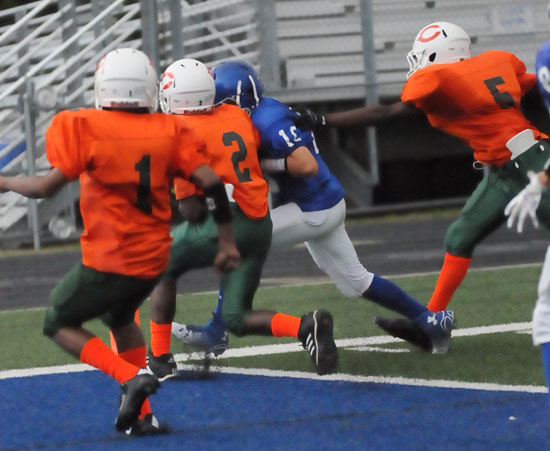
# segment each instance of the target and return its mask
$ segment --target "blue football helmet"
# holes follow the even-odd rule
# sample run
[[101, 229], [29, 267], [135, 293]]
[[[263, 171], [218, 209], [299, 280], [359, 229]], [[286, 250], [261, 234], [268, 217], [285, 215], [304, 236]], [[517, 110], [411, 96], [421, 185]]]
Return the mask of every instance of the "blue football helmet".
[[256, 108], [263, 95], [264, 90], [264, 86], [262, 82], [252, 66], [244, 61], [226, 61], [215, 66], [211, 71], [215, 81], [216, 89], [215, 104], [219, 104], [230, 100], [250, 114], [253, 109]]

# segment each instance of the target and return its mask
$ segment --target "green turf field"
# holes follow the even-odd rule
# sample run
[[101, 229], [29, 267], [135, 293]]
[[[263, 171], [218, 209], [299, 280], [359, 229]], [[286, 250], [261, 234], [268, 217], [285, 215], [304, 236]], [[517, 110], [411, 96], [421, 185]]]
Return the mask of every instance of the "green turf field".
[[[339, 373], [369, 376], [398, 376], [414, 378], [521, 385], [544, 385], [544, 375], [538, 349], [532, 345], [528, 327], [524, 325], [521, 331], [503, 332], [480, 334], [476, 327], [530, 322], [536, 298], [536, 288], [541, 266], [528, 266], [518, 268], [470, 271], [451, 304], [457, 315], [458, 327], [449, 354], [435, 355], [425, 353], [402, 342], [381, 344], [360, 344], [356, 346], [339, 346], [340, 358]], [[344, 339], [385, 336], [372, 322], [376, 314], [394, 315], [370, 302], [361, 299], [351, 300], [344, 298], [332, 284], [289, 287], [263, 288], [258, 291], [255, 303], [256, 308], [267, 308], [298, 315], [316, 308], [324, 308], [332, 312], [335, 322], [335, 339]], [[44, 310], [0, 312], [0, 338], [3, 348], [0, 370], [50, 366], [78, 362], [60, 350], [41, 334], [41, 324]], [[289, 352], [267, 355], [260, 352], [248, 357], [229, 357], [229, 351], [213, 363], [219, 365], [247, 368], [261, 368], [306, 371], [313, 371], [307, 353], [297, 344]], [[175, 321], [201, 323], [207, 321], [216, 302], [217, 293], [180, 296]], [[430, 296], [437, 275], [393, 278], [404, 289], [423, 302]], [[230, 336], [230, 348], [288, 343], [297, 343], [290, 339], [276, 339], [269, 337], [247, 337], [239, 338]], [[141, 310], [141, 318], [148, 341], [149, 304], [145, 303]], [[107, 339], [107, 332], [99, 322], [92, 322], [88, 326], [103, 339]], [[172, 352], [178, 355], [191, 351], [173, 339]]]

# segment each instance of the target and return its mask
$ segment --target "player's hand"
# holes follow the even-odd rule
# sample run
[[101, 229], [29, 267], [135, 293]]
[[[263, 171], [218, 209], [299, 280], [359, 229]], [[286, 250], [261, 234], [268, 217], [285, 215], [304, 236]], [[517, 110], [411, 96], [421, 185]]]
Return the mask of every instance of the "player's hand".
[[536, 211], [540, 202], [542, 194], [545, 188], [540, 182], [538, 174], [529, 170], [527, 174], [530, 180], [529, 184], [508, 203], [504, 211], [504, 215], [508, 216], [507, 225], [508, 228], [512, 228], [516, 221], [517, 232], [522, 234], [523, 226], [526, 216], [530, 217], [535, 227], [538, 227], [538, 220], [536, 215]]
[[297, 127], [304, 130], [314, 130], [322, 127], [326, 125], [326, 121], [325, 116], [318, 114], [313, 111], [306, 108], [297, 107], [291, 110], [299, 114], [292, 118], [294, 122]]
[[240, 254], [234, 243], [221, 246], [215, 259], [214, 264], [217, 271], [221, 273], [226, 273], [237, 268], [240, 263]]

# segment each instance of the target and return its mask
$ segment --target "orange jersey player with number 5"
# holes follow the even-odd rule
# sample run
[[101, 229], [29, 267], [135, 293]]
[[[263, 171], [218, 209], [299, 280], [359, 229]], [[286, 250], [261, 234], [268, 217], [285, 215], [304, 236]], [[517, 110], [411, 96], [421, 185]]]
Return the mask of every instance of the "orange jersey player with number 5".
[[[69, 181], [80, 178], [81, 188], [80, 204], [84, 227], [81, 238], [82, 260], [57, 285], [52, 292], [44, 323], [44, 333], [68, 353], [106, 373], [122, 384], [122, 393], [118, 415], [115, 423], [117, 430], [132, 435], [156, 433], [164, 431], [150, 410], [148, 396], [156, 392], [159, 380], [146, 369], [146, 354], [144, 337], [134, 319], [135, 311], [152, 290], [168, 263], [171, 238], [169, 232], [171, 216], [170, 187], [174, 176], [185, 177], [201, 187], [212, 200], [218, 224], [219, 248], [216, 261], [218, 269], [226, 271], [237, 267], [240, 258], [233, 239], [229, 203], [221, 181], [208, 165], [209, 160], [204, 141], [183, 124], [172, 117], [157, 113], [158, 95], [157, 74], [148, 57], [141, 51], [125, 48], [109, 52], [100, 62], [95, 74], [96, 110], [63, 111], [54, 117], [46, 133], [46, 152], [52, 169], [45, 175], [26, 177], [0, 177], [0, 192], [11, 190], [32, 198], [49, 197]], [[98, 317], [112, 330], [118, 351], [117, 355], [97, 337], [82, 327], [83, 323]]]
[[[338, 127], [357, 125], [370, 126], [404, 117], [425, 116], [432, 126], [463, 140], [472, 148], [475, 160], [474, 167], [485, 168], [483, 178], [470, 197], [458, 218], [448, 228], [445, 238], [446, 253], [442, 268], [428, 308], [433, 311], [445, 309], [466, 274], [476, 245], [505, 222], [504, 210], [508, 202], [529, 183], [528, 171], [541, 171], [548, 158], [550, 147], [547, 136], [530, 123], [520, 110], [521, 99], [527, 92], [536, 87], [536, 74], [527, 73], [524, 63], [513, 54], [505, 51], [490, 50], [472, 57], [470, 36], [461, 27], [447, 22], [438, 22], [426, 26], [417, 35], [407, 57], [410, 67], [407, 81], [402, 90], [401, 101], [390, 105], [373, 105], [349, 111], [332, 113], [323, 117], [304, 109], [296, 122], [309, 127], [329, 126]], [[402, 319], [391, 320], [379, 318], [377, 324], [393, 335], [405, 338], [414, 336], [410, 322]], [[550, 229], [550, 202], [546, 199], [538, 209], [539, 219]]]

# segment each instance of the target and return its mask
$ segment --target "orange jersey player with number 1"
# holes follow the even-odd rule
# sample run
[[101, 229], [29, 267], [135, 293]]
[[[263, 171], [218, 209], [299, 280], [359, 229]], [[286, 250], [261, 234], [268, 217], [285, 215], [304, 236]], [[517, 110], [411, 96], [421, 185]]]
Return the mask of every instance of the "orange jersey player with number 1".
[[[536, 74], [527, 73], [524, 63], [511, 53], [504, 51], [488, 51], [472, 57], [470, 37], [461, 27], [447, 22], [437, 22], [424, 27], [417, 35], [407, 57], [410, 65], [407, 81], [402, 90], [401, 101], [390, 105], [374, 105], [344, 112], [332, 113], [323, 117], [304, 109], [296, 122], [309, 127], [328, 126], [375, 125], [392, 119], [425, 115], [432, 126], [463, 140], [472, 148], [476, 167], [485, 168], [483, 178], [470, 197], [457, 220], [452, 223], [446, 233], [445, 240], [446, 256], [428, 308], [433, 311], [445, 309], [467, 272], [475, 247], [505, 221], [504, 211], [507, 204], [529, 181], [527, 171], [540, 171], [547, 160], [550, 149], [547, 137], [529, 122], [519, 109], [522, 97], [536, 85]], [[378, 318], [377, 324], [390, 333], [413, 342], [420, 339], [407, 320]], [[539, 219], [550, 229], [550, 204], [547, 199], [541, 203], [538, 211]]]
[[[212, 200], [218, 220], [219, 251], [216, 262], [219, 269], [230, 270], [238, 265], [239, 255], [232, 237], [231, 212], [222, 182], [210, 168], [204, 142], [181, 122], [157, 112], [157, 75], [148, 57], [142, 52], [132, 49], [119, 49], [108, 53], [99, 63], [95, 76], [96, 110], [63, 111], [54, 117], [46, 133], [46, 152], [52, 168], [46, 175], [26, 177], [0, 177], [0, 192], [11, 190], [32, 198], [49, 197], [69, 181], [80, 177], [81, 187], [81, 211], [85, 231], [81, 235], [82, 260], [57, 285], [52, 292], [44, 323], [44, 333], [67, 352], [109, 375], [122, 384], [122, 397], [115, 425], [119, 431], [134, 435], [156, 433], [164, 431], [149, 408], [148, 396], [157, 391], [159, 380], [146, 369], [145, 342], [139, 326], [133, 321], [135, 311], [151, 291], [167, 265], [171, 238], [169, 232], [171, 213], [169, 192], [173, 177], [178, 175], [189, 179], [201, 187]], [[118, 356], [97, 337], [82, 327], [83, 323], [98, 317], [112, 330], [118, 350]]]
[[[151, 295], [151, 343], [152, 351], [148, 359], [148, 366], [160, 379], [176, 375], [176, 365], [169, 351], [171, 330], [179, 339], [188, 334], [205, 334], [203, 350], [221, 354], [227, 345], [227, 330], [238, 336], [254, 334], [280, 337], [284, 336], [298, 338], [304, 341], [309, 337], [310, 344], [308, 349], [318, 374], [335, 372], [337, 364], [337, 351], [332, 335], [332, 317], [326, 311], [326, 322], [321, 319], [317, 322], [312, 313], [299, 317], [269, 310], [253, 310], [253, 299], [259, 284], [263, 265], [271, 245], [272, 227], [267, 200], [268, 186], [263, 176], [258, 158], [259, 135], [246, 112], [235, 105], [221, 105], [214, 107], [215, 83], [211, 73], [202, 62], [191, 59], [183, 59], [175, 62], [166, 69], [160, 84], [160, 100], [162, 111], [180, 120], [206, 139], [211, 156], [211, 165], [232, 193], [233, 226], [236, 244], [241, 255], [241, 263], [237, 269], [221, 277], [218, 308], [213, 320], [215, 326], [207, 330], [190, 330], [184, 325], [173, 323], [176, 301], [176, 282], [179, 276], [190, 270], [211, 265], [217, 248], [215, 231], [212, 226], [216, 216], [196, 214], [172, 231], [173, 236], [168, 267], [159, 283]], [[175, 181], [176, 197], [184, 204], [197, 200], [193, 186]], [[214, 332], [220, 334], [222, 339], [208, 335]]]

